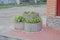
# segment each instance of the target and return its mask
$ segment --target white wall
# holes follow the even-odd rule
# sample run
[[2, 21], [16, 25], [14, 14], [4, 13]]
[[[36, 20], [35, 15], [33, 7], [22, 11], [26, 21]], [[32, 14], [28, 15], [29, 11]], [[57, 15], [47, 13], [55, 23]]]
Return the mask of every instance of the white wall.
[[[16, 3], [16, 0], [0, 0], [0, 4], [8, 4]], [[3, 2], [4, 3], [2, 3], [2, 2]]]
[[16, 3], [19, 4], [20, 4], [20, 0], [16, 0]]

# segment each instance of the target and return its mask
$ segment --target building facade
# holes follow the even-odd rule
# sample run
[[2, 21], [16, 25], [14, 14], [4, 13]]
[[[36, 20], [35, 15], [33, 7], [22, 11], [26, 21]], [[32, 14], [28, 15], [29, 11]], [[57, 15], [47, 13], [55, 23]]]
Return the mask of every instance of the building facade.
[[60, 0], [47, 0], [47, 26], [49, 27], [53, 27], [60, 30]]

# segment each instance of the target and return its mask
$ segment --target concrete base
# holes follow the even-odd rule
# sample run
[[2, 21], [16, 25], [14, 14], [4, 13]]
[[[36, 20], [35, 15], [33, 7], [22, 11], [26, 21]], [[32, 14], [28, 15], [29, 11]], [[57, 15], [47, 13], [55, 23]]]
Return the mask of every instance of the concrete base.
[[47, 26], [53, 27], [54, 28], [58, 30], [60, 30], [60, 17], [57, 17], [53, 18], [47, 18]]

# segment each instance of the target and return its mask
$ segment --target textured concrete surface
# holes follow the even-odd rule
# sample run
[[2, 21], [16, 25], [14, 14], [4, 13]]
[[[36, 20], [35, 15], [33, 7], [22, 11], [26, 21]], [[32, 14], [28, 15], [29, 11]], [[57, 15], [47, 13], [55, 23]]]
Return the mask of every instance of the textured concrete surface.
[[[46, 13], [45, 15], [46, 11], [46, 5], [40, 5], [38, 6], [24, 6], [11, 8], [5, 9], [0, 9], [0, 33], [4, 33], [13, 29], [14, 29], [14, 22], [13, 17], [16, 15], [22, 15], [25, 10], [34, 11], [40, 12], [39, 13], [42, 18], [44, 26], [46, 23]], [[5, 37], [0, 36], [0, 40], [9, 40], [7, 39], [12, 40], [16, 40], [18, 39], [10, 38], [6, 39]], [[19, 38], [18, 40], [20, 40]], [[3, 34], [3, 36], [4, 36], [4, 35]]]
[[58, 30], [53, 29], [53, 28], [48, 27], [44, 27], [43, 26], [42, 31], [38, 32], [26, 32], [22, 30], [13, 30], [6, 33], [8, 36], [16, 37], [20, 38], [20, 37], [30, 40], [60, 40], [60, 31]]
[[[0, 34], [0, 40], [60, 40], [60, 30], [55, 30], [54, 28], [51, 28], [51, 27], [43, 27], [42, 30], [40, 32], [27, 32], [22, 30], [16, 30], [14, 29], [14, 30], [8, 31], [4, 33], [2, 35]], [[3, 35], [3, 36], [2, 36]]]
[[15, 18], [12, 18], [16, 15], [22, 15], [25, 10], [34, 11], [39, 12], [39, 13], [42, 18], [44, 23], [42, 24], [45, 24], [46, 18], [46, 5], [41, 5], [37, 6], [24, 6], [11, 8], [5, 9], [0, 9], [0, 29], [1, 29], [0, 31], [3, 32], [1, 30], [3, 30], [4, 31], [10, 29], [8, 28], [13, 28], [14, 26], [14, 20], [13, 19]]
[[58, 30], [60, 30], [60, 18], [47, 18], [47, 26], [52, 27]]
[[1, 36], [0, 34], [0, 40], [24, 40], [22, 39], [14, 38], [5, 36]]
[[[25, 39], [32, 40], [60, 40], [60, 31], [59, 30], [51, 29], [53, 28], [44, 27], [41, 32], [31, 33], [23, 31], [17, 30], [15, 30], [7, 32], [9, 29], [10, 31], [12, 27], [13, 30], [14, 26], [13, 28], [14, 25], [13, 16], [18, 15], [22, 15], [23, 11], [27, 10], [31, 10], [29, 11], [34, 10], [38, 12], [39, 12], [39, 13], [43, 20], [43, 23], [45, 26], [46, 22], [46, 13], [45, 15], [46, 11], [46, 5], [39, 5], [41, 6], [36, 6], [32, 7], [32, 6], [18, 7], [6, 9], [0, 9], [0, 33], [3, 32], [4, 33], [5, 32], [6, 34], [6, 31], [8, 36], [10, 36], [14, 37], [12, 36], [16, 37], [14, 36], [20, 37], [27, 38]], [[1, 40], [5, 40], [5, 38], [3, 36], [2, 38], [0, 37]], [[13, 39], [9, 38], [11, 40], [15, 40], [17, 39]], [[56, 27], [56, 28], [60, 28], [58, 27], [60, 26]], [[57, 18], [56, 20], [58, 20]], [[52, 21], [54, 21], [53, 19]], [[49, 20], [49, 19], [48, 18], [48, 20]], [[50, 22], [49, 21], [49, 23], [50, 23]], [[50, 27], [51, 27], [51, 26], [50, 25]], [[54, 26], [54, 28], [55, 28], [55, 27]], [[7, 39], [6, 38], [6, 40], [7, 40]], [[19, 38], [19, 40], [20, 40], [20, 39]]]

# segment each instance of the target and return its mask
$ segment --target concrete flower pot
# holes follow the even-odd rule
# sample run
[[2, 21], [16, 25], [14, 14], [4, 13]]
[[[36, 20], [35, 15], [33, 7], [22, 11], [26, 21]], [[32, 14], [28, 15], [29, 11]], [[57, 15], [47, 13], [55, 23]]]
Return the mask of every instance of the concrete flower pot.
[[26, 18], [31, 18], [39, 16], [39, 13], [35, 13], [37, 14], [25, 14], [23, 15], [25, 19]]
[[42, 27], [42, 22], [38, 22], [40, 23], [25, 23], [25, 29], [24, 30], [28, 32], [37, 32], [41, 31]]
[[24, 22], [18, 22], [14, 23], [15, 25], [15, 29], [25, 30], [24, 29]]

